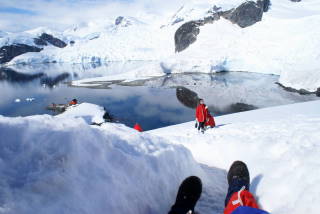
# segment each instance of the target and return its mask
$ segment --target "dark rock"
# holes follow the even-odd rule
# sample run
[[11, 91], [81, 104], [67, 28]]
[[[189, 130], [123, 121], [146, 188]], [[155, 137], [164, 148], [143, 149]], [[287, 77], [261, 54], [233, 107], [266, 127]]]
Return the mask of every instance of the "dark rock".
[[17, 83], [28, 82], [38, 79], [44, 76], [44, 73], [32, 74], [33, 75], [29, 74], [20, 73], [10, 68], [7, 68], [4, 67], [0, 68], [0, 80], [3, 81], [8, 81], [13, 83]]
[[43, 42], [47, 42], [54, 46], [61, 48], [63, 48], [67, 46], [67, 44], [63, 41], [57, 38], [56, 38], [49, 34], [45, 33], [43, 33], [39, 38], [39, 39], [45, 41]]
[[262, 1], [258, 1], [261, 3], [257, 3], [253, 1], [249, 1], [242, 4], [238, 7], [235, 9], [230, 10], [222, 13], [223, 17], [229, 20], [233, 23], [238, 25], [243, 28], [250, 26], [256, 23], [257, 22], [261, 21], [263, 13], [264, 7], [264, 5]]
[[240, 112], [254, 110], [258, 108], [256, 107], [255, 106], [243, 103], [234, 103], [236, 104], [232, 104], [230, 107], [230, 111], [233, 112]]
[[15, 57], [21, 55], [25, 53], [32, 52], [39, 52], [43, 49], [41, 48], [40, 48], [23, 44], [14, 44], [12, 45], [0, 47], [0, 64], [2, 64], [10, 61]]
[[34, 38], [34, 44], [36, 44], [38, 46], [47, 46], [48, 45], [47, 42], [39, 38]]
[[176, 92], [177, 99], [185, 106], [193, 109], [197, 107], [199, 99], [198, 94], [194, 92], [187, 88], [183, 87], [177, 87]]
[[320, 97], [320, 87], [319, 87], [316, 92], [316, 96]]
[[296, 2], [301, 2], [301, 0], [291, 0], [289, 1]]
[[305, 95], [314, 94], [314, 92], [306, 91], [308, 90], [302, 89], [298, 90], [290, 87], [287, 87], [278, 82], [275, 84], [277, 84], [285, 90], [289, 92], [299, 93], [301, 95]]
[[196, 41], [197, 37], [197, 36], [200, 32], [199, 26], [200, 26], [204, 25], [204, 21], [192, 21], [184, 24], [176, 31], [175, 36], [175, 50], [176, 52], [180, 52], [184, 50], [190, 46], [188, 45], [190, 45]]
[[271, 1], [269, 0], [258, 0], [257, 3], [262, 9], [263, 7], [263, 12], [267, 12], [269, 10], [271, 3]]
[[74, 45], [75, 44], [75, 40], [74, 42], [73, 40], [69, 42], [71, 44], [69, 45]]
[[50, 88], [54, 87], [54, 86], [68, 78], [71, 75], [68, 73], [63, 73], [59, 75], [58, 76], [53, 78], [54, 77], [45, 77], [41, 79], [41, 84], [45, 84], [45, 85], [50, 87]]
[[104, 108], [105, 114], [104, 112], [103, 119], [107, 122], [115, 122], [115, 118]]
[[118, 16], [120, 17], [117, 17], [115, 21], [115, 25], [117, 25], [121, 24], [124, 19], [124, 17], [122, 16]]
[[116, 26], [121, 25], [123, 27], [127, 27], [133, 24], [132, 23], [129, 19], [128, 19], [122, 16], [118, 16], [120, 17], [117, 17], [115, 21], [115, 25], [118, 25]]

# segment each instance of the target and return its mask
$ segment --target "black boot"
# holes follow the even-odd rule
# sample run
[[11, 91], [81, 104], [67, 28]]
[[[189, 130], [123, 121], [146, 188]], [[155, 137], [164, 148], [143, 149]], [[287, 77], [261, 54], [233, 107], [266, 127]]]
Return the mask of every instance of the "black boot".
[[244, 187], [246, 188], [244, 189], [249, 191], [250, 183], [250, 178], [249, 171], [246, 164], [244, 162], [240, 161], [235, 161], [231, 166], [228, 172], [227, 177], [229, 188], [228, 186], [228, 191], [225, 202], [225, 207], [233, 194], [234, 193], [240, 191], [242, 187]]
[[194, 213], [194, 209], [197, 202], [202, 192], [202, 184], [201, 179], [195, 176], [191, 176], [187, 178], [181, 183], [181, 184], [178, 191], [175, 204], [172, 207], [169, 213], [170, 214], [184, 214], [191, 213], [189, 212]]

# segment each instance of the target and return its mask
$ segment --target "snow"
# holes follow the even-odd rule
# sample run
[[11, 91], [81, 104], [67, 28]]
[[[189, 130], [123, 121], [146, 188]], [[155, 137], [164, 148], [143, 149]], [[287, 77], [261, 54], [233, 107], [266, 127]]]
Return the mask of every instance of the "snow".
[[311, 102], [251, 111], [242, 113], [233, 114], [216, 118], [216, 122], [219, 127], [208, 131], [204, 134], [198, 133], [194, 128], [194, 122], [187, 123], [148, 132], [153, 135], [161, 136], [173, 143], [187, 147], [190, 150], [197, 161], [204, 164], [227, 170], [234, 160], [243, 160], [248, 164], [251, 175], [251, 191], [258, 197], [259, 201], [263, 208], [273, 214], [282, 213], [292, 213], [297, 214], [305, 212], [314, 213], [318, 213], [318, 208], [310, 205], [315, 203], [319, 198], [318, 193], [320, 189], [318, 185], [320, 178], [320, 174], [314, 172], [320, 165], [318, 155], [320, 151], [319, 143], [320, 137], [318, 133], [320, 129], [320, 101]]
[[199, 165], [193, 159], [190, 152], [183, 147], [169, 144], [159, 138], [139, 133], [132, 129], [119, 124], [105, 124], [100, 127], [88, 125], [85, 118], [80, 116], [84, 111], [101, 112], [100, 107], [87, 104], [82, 104], [60, 116], [54, 117], [47, 115], [35, 116], [23, 118], [7, 118], [0, 116], [0, 147], [1, 159], [0, 166], [1, 186], [1, 213], [62, 213], [103, 213], [107, 211], [111, 213], [163, 213], [167, 212], [176, 195], [176, 187], [185, 177], [194, 174], [200, 176], [204, 173]]
[[0, 189], [1, 200], [0, 205], [2, 213], [32, 213], [36, 210], [41, 213], [103, 213], [107, 211], [111, 213], [166, 213], [174, 201], [179, 183], [187, 176], [196, 175], [202, 178], [204, 191], [196, 209], [202, 213], [221, 213], [223, 209], [223, 201], [227, 190], [226, 171], [234, 160], [240, 159], [248, 164], [251, 175], [251, 190], [256, 196], [264, 209], [274, 214], [287, 213], [299, 214], [305, 212], [316, 214], [318, 211], [316, 206], [309, 206], [319, 200], [318, 187], [320, 176], [316, 171], [320, 165], [318, 155], [320, 151], [318, 130], [320, 130], [320, 101], [309, 102], [258, 110], [217, 117], [216, 121], [219, 127], [209, 130], [205, 134], [197, 133], [192, 122], [141, 133], [120, 124], [105, 123], [101, 126], [90, 125], [93, 118], [101, 118], [103, 111], [101, 107], [87, 103], [72, 107], [59, 116], [40, 115], [12, 118], [0, 116], [0, 174], [1, 178]]
[[[195, 0], [186, 3], [165, 23], [159, 24], [159, 18], [148, 14], [138, 18], [132, 17], [124, 17], [125, 21], [119, 25], [115, 25], [114, 20], [98, 20], [87, 23], [80, 23], [60, 34], [45, 28], [41, 28], [19, 34], [14, 34], [0, 39], [0, 45], [21, 42], [33, 45], [33, 36], [47, 31], [66, 41], [75, 41], [75, 45], [69, 45], [65, 48], [61, 49], [53, 47], [46, 47], [41, 53], [27, 53], [13, 59], [8, 65], [21, 64], [33, 64], [53, 62], [80, 63], [96, 63], [138, 61], [156, 61], [157, 65], [147, 72], [135, 70], [128, 70], [126, 74], [117, 75], [107, 74], [100, 80], [95, 79], [91, 81], [105, 81], [129, 79], [145, 79], [149, 77], [162, 75], [164, 70], [172, 73], [191, 72], [201, 72], [209, 73], [223, 70], [257, 72], [280, 75], [279, 82], [285, 86], [297, 89], [305, 89], [314, 93], [320, 85], [319, 59], [320, 57], [318, 49], [320, 43], [319, 39], [320, 33], [318, 26], [320, 19], [320, 2], [316, 0], [303, 1], [298, 3], [282, 0], [273, 1], [269, 11], [263, 15], [262, 21], [244, 29], [222, 18], [214, 23], [202, 26], [196, 42], [184, 51], [180, 53], [174, 53], [174, 34], [178, 28], [187, 21], [203, 19], [209, 15], [215, 6], [224, 11], [236, 7], [245, 0]], [[82, 85], [78, 81], [75, 85]], [[91, 82], [90, 79], [83, 82]]]
[[292, 4], [287, 1], [280, 0], [272, 2], [271, 10], [263, 15], [263, 20], [250, 27], [243, 29], [236, 25], [232, 25], [229, 21], [222, 19], [212, 24], [206, 25], [200, 28], [200, 33], [196, 42], [184, 51], [176, 55], [174, 59], [168, 60], [167, 67], [173, 68], [173, 72], [186, 71], [194, 71], [211, 72], [223, 70], [244, 71], [263, 73], [268, 73], [280, 75], [279, 82], [286, 86], [298, 89], [304, 88], [310, 91], [315, 91], [320, 85], [319, 59], [320, 57], [318, 49], [320, 32], [317, 26], [320, 20], [320, 10], [314, 10], [310, 12], [311, 5], [315, 8], [320, 8], [320, 3], [317, 1], [302, 2], [298, 4]]
[[79, 118], [79, 117], [85, 120], [89, 125], [93, 123], [95, 123], [99, 124], [104, 122], [103, 117], [103, 116], [105, 112], [103, 108], [99, 106], [93, 104], [87, 103], [82, 103], [82, 104], [74, 106], [69, 106], [66, 111], [66, 112], [60, 115], [56, 116], [58, 118]]

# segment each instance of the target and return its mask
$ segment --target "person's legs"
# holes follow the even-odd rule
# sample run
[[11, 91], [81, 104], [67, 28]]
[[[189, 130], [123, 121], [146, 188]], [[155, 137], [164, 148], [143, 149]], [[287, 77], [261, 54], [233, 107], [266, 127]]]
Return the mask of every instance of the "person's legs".
[[187, 178], [181, 183], [181, 184], [178, 191], [175, 203], [171, 208], [171, 209], [168, 214], [181, 214], [194, 213], [194, 209], [197, 202], [201, 195], [202, 191], [202, 184], [201, 179], [195, 176], [191, 176]]
[[228, 192], [225, 201], [225, 207], [224, 214], [230, 214], [234, 211], [239, 207], [241, 206], [245, 206], [253, 208], [259, 208], [257, 203], [253, 195], [249, 192], [250, 182], [250, 177], [248, 169], [245, 163], [241, 161], [235, 161], [231, 166], [230, 168], [227, 176], [229, 188], [228, 186]]
[[203, 133], [205, 129], [204, 130], [205, 122], [200, 122], [199, 125], [199, 129], [198, 130], [202, 129], [201, 130]]

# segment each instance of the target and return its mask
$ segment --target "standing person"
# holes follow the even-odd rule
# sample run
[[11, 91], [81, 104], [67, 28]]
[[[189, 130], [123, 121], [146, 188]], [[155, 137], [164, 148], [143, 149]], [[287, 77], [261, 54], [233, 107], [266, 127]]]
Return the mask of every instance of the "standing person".
[[[229, 184], [227, 196], [226, 195], [224, 214], [268, 214], [267, 212], [260, 209], [258, 204], [253, 195], [249, 192], [250, 182], [250, 178], [248, 169], [245, 163], [241, 161], [235, 161], [231, 166], [228, 172], [227, 176], [228, 184]], [[199, 198], [200, 198], [202, 191], [202, 184], [201, 179], [195, 176], [190, 176], [183, 181], [179, 188], [177, 195], [176, 200], [174, 204], [171, 208], [168, 214], [194, 214], [194, 209]]]
[[206, 105], [205, 106], [204, 101], [203, 99], [199, 99], [199, 103], [196, 109], [196, 119], [199, 124], [198, 123], [198, 128], [199, 132], [201, 128], [201, 132], [204, 133], [205, 123], [207, 118], [207, 114]]

